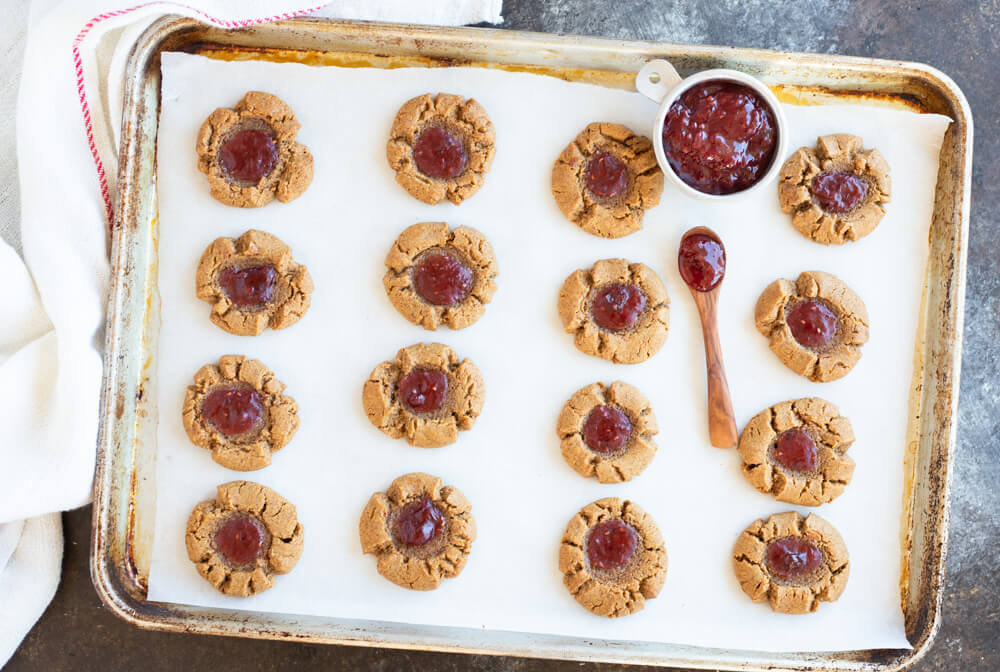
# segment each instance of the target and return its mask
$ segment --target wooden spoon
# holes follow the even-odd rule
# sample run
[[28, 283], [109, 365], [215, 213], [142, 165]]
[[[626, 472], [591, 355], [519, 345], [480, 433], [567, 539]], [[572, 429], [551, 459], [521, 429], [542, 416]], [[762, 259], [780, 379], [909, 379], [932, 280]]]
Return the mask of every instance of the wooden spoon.
[[707, 368], [709, 433], [712, 445], [719, 448], [730, 448], [736, 446], [738, 437], [729, 388], [725, 373], [717, 322], [717, 309], [718, 297], [725, 271], [725, 251], [718, 234], [706, 227], [695, 227], [682, 235], [678, 257], [678, 265], [682, 277], [688, 285], [699, 312], [702, 327]]

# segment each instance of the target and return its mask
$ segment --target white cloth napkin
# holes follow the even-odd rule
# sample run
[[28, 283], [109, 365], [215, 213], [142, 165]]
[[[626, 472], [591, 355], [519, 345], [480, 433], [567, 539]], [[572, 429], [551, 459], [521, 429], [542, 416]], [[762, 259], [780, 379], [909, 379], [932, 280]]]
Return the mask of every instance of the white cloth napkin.
[[0, 524], [0, 605], [5, 606], [0, 611], [0, 668], [4, 665], [41, 615], [55, 593], [59, 582], [63, 544], [61, 518], [59, 513], [49, 513], [23, 521]]
[[0, 582], [0, 665], [6, 661], [54, 594], [63, 546], [58, 515], [43, 515], [85, 505], [91, 497], [102, 368], [104, 310], [110, 272], [107, 239], [109, 207], [113, 204], [122, 78], [129, 50], [144, 29], [163, 14], [182, 14], [230, 28], [314, 12], [321, 16], [449, 25], [501, 21], [501, 0], [206, 0], [117, 3], [107, 0], [36, 0], [32, 3], [17, 113], [17, 136], [24, 263], [10, 246], [0, 241], [0, 281], [4, 289], [4, 319], [0, 321], [0, 425], [5, 436], [0, 446]]

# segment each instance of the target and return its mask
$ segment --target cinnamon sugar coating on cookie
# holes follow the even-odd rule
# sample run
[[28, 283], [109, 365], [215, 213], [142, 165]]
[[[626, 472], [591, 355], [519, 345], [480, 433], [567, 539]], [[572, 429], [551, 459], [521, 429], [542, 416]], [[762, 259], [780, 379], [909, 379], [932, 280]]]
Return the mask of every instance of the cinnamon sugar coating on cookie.
[[[631, 263], [624, 259], [604, 259], [596, 262], [592, 268], [574, 271], [565, 280], [558, 298], [558, 312], [566, 333], [575, 334], [574, 342], [579, 351], [617, 363], [639, 363], [654, 355], [666, 343], [669, 327], [669, 296], [661, 280], [651, 268], [640, 263]], [[645, 304], [634, 325], [626, 329], [615, 331], [604, 329], [595, 322], [592, 307], [595, 291], [613, 284], [635, 285], [642, 293]]]
[[[816, 147], [801, 147], [787, 159], [781, 169], [778, 187], [781, 211], [792, 215], [793, 226], [804, 235], [821, 244], [841, 244], [859, 239], [873, 232], [885, 214], [884, 204], [890, 201], [891, 183], [888, 163], [877, 149], [864, 149], [862, 138], [845, 133], [818, 137]], [[824, 205], [823, 199], [817, 197], [819, 178], [837, 173], [854, 177], [855, 187], [844, 207], [829, 208]]]
[[[564, 405], [557, 422], [557, 432], [561, 440], [562, 455], [569, 465], [582, 476], [595, 478], [602, 483], [615, 483], [629, 481], [647, 467], [655, 455], [657, 447], [653, 437], [659, 430], [655, 415], [649, 401], [637, 388], [617, 380], [609, 385], [594, 383], [578, 390]], [[585, 436], [585, 426], [591, 413], [602, 405], [622, 411], [627, 417], [630, 425], [629, 436], [620, 450], [605, 454], [588, 447]]]
[[[399, 235], [386, 257], [385, 263], [387, 268], [383, 283], [390, 301], [406, 319], [429, 330], [436, 330], [441, 324], [457, 330], [465, 328], [479, 319], [496, 291], [497, 261], [491, 245], [482, 233], [470, 227], [462, 226], [451, 229], [445, 222], [424, 222], [410, 226]], [[472, 272], [471, 285], [465, 297], [451, 305], [435, 305], [423, 299], [416, 290], [414, 282], [415, 267], [427, 253], [450, 255]]]
[[[663, 189], [664, 177], [658, 165], [650, 139], [636, 134], [629, 128], [618, 124], [600, 122], [589, 125], [565, 148], [556, 161], [552, 171], [552, 193], [560, 210], [567, 218], [588, 233], [607, 238], [616, 238], [628, 235], [642, 228], [642, 219], [646, 210], [658, 204]], [[627, 184], [621, 194], [611, 197], [604, 197], [588, 188], [588, 167], [591, 161], [606, 153], [623, 164], [627, 177]]]
[[[376, 366], [363, 386], [362, 399], [367, 417], [374, 426], [392, 438], [405, 438], [411, 445], [429, 448], [444, 446], [456, 442], [459, 431], [471, 429], [482, 410], [485, 397], [485, 386], [481, 373], [474, 363], [467, 359], [461, 360], [451, 348], [438, 343], [420, 343], [400, 349], [394, 361], [386, 361]], [[398, 394], [399, 383], [410, 372], [423, 369], [443, 372], [447, 380], [447, 395], [440, 410], [430, 413], [417, 413], [403, 405]]]
[[[755, 602], [767, 601], [773, 611], [791, 614], [809, 613], [817, 610], [821, 601], [836, 601], [845, 589], [850, 572], [848, 550], [839, 533], [830, 523], [814, 514], [804, 518], [795, 511], [771, 515], [767, 520], [756, 520], [741, 533], [733, 548], [733, 563], [734, 571], [742, 589]], [[822, 554], [822, 559], [817, 568], [809, 574], [792, 578], [783, 578], [775, 574], [769, 566], [768, 553], [770, 544], [783, 539], [801, 539], [813, 544]]]
[[[192, 511], [187, 524], [185, 543], [189, 559], [196, 565], [199, 574], [223, 594], [240, 597], [252, 596], [273, 587], [275, 575], [289, 573], [294, 568], [302, 554], [304, 543], [303, 529], [297, 518], [295, 507], [278, 493], [262, 485], [247, 481], [235, 481], [217, 486], [217, 499], [200, 502]], [[236, 565], [218, 550], [216, 536], [220, 527], [237, 516], [252, 518], [262, 529], [260, 551], [248, 564]]]
[[[212, 197], [225, 204], [238, 207], [261, 207], [276, 198], [283, 203], [296, 199], [307, 189], [313, 179], [313, 157], [305, 146], [295, 141], [300, 125], [290, 107], [279, 98], [269, 93], [250, 91], [232, 108], [217, 108], [206, 120], [199, 131], [196, 143], [199, 170], [207, 175]], [[276, 153], [273, 167], [257, 180], [252, 182], [235, 178], [227, 172], [220, 157], [223, 146], [241, 131], [260, 131], [270, 136]]]
[[[742, 472], [749, 482], [762, 493], [771, 494], [779, 501], [800, 505], [815, 506], [830, 502], [842, 493], [852, 479], [855, 463], [846, 453], [855, 440], [851, 424], [832, 403], [818, 398], [802, 398], [776, 404], [760, 412], [747, 423], [740, 437], [738, 449], [743, 460]], [[779, 435], [793, 429], [799, 429], [806, 432], [816, 447], [817, 462], [815, 469], [807, 472], [794, 471], [781, 464], [773, 455]]]
[[[389, 165], [396, 173], [396, 180], [413, 197], [425, 203], [436, 204], [446, 199], [457, 205], [474, 194], [482, 185], [492, 163], [495, 152], [495, 130], [486, 111], [477, 101], [453, 94], [441, 93], [434, 95], [429, 93], [413, 98], [402, 105], [394, 120], [387, 145], [386, 154]], [[422, 132], [432, 128], [441, 128], [461, 144], [466, 162], [460, 172], [452, 177], [442, 179], [423, 173], [415, 162], [414, 149]]]
[[[565, 586], [579, 603], [594, 614], [611, 618], [629, 615], [644, 609], [646, 601], [656, 597], [664, 585], [667, 572], [667, 554], [662, 536], [652, 517], [634, 503], [616, 498], [604, 498], [584, 506], [569, 522], [561, 540], [559, 551], [559, 569], [563, 574]], [[633, 530], [636, 536], [636, 545], [634, 551], [624, 564], [614, 569], [600, 569], [593, 566], [588, 553], [588, 542], [591, 531], [599, 524], [618, 519]]]
[[[788, 368], [815, 382], [826, 382], [838, 379], [848, 374], [861, 357], [861, 347], [868, 341], [869, 319], [865, 306], [860, 297], [841, 280], [832, 274], [818, 271], [807, 271], [800, 274], [796, 281], [778, 279], [766, 287], [756, 302], [754, 317], [757, 330], [769, 340], [771, 349]], [[793, 335], [788, 320], [789, 311], [802, 300], [818, 301], [836, 316], [836, 332], [829, 344], [816, 348], [807, 347], [799, 343]]]
[[[441, 479], [424, 473], [411, 473], [396, 478], [386, 491], [373, 494], [363, 512], [359, 524], [359, 532], [363, 553], [375, 555], [377, 559], [377, 570], [384, 577], [399, 586], [413, 590], [432, 590], [438, 587], [443, 579], [457, 577], [464, 567], [476, 536], [476, 526], [469, 501], [457, 488], [442, 485]], [[444, 517], [443, 529], [427, 543], [419, 546], [408, 545], [400, 540], [394, 529], [396, 518], [406, 505], [426, 500]]]

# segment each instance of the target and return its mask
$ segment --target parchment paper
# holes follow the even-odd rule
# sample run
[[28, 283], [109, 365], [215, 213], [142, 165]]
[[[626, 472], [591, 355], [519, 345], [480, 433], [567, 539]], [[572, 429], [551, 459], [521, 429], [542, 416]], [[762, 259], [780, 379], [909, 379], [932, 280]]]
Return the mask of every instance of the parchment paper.
[[[827, 249], [802, 237], [779, 210], [775, 188], [734, 204], [692, 201], [667, 184], [661, 204], [647, 213], [644, 231], [613, 242], [588, 235], [562, 217], [550, 193], [550, 168], [561, 150], [589, 121], [614, 121], [648, 134], [657, 107], [638, 94], [539, 76], [474, 68], [376, 70], [214, 60], [169, 52], [163, 55], [162, 112], [159, 139], [159, 284], [162, 319], [156, 368], [159, 416], [156, 527], [149, 591], [152, 600], [241, 609], [761, 650], [833, 650], [907, 646], [899, 589], [904, 436], [939, 148], [948, 119], [871, 107], [787, 107], [791, 151], [823, 134], [850, 131], [882, 151], [892, 168], [893, 198], [881, 226], [862, 242]], [[758, 492], [741, 476], [739, 454], [710, 447], [707, 433], [703, 349], [695, 307], [675, 268], [678, 237], [694, 225], [709, 225], [722, 235], [729, 255], [719, 321], [738, 425], [777, 401], [816, 394], [837, 403], [856, 431], [854, 480], [838, 500], [813, 510], [839, 528], [851, 552], [851, 577], [842, 599], [808, 616], [778, 615], [742, 594], [731, 568], [731, 548], [739, 532], [754, 519], [792, 508]], [[471, 501], [480, 533], [463, 574], [430, 593], [406, 591], [378, 576], [373, 557], [361, 555], [356, 524], [369, 495], [410, 470], [431, 473], [460, 488]], [[215, 107], [233, 105], [248, 90], [271, 91], [290, 104], [303, 125], [299, 137], [315, 156], [315, 181], [299, 200], [250, 211], [227, 207], [210, 198], [205, 178], [197, 170], [193, 144], [200, 124]], [[294, 502], [307, 537], [299, 565], [267, 592], [246, 600], [222, 596], [198, 575], [184, 550], [184, 525], [195, 503], [214, 496], [216, 484], [242, 478], [259, 481]], [[665, 589], [641, 613], [612, 621], [591, 615], [564, 588], [557, 567], [557, 546], [567, 521], [581, 506], [605, 495], [633, 499], [653, 515], [665, 537], [670, 563]], [[300, 406], [301, 429], [268, 469], [244, 474], [225, 470], [186, 438], [180, 416], [185, 389], [199, 367], [229, 352], [259, 358], [276, 372]], [[479, 322], [463, 331], [428, 332], [407, 322], [388, 302], [381, 284], [384, 256], [400, 230], [420, 220], [470, 225], [486, 233], [499, 257], [499, 291]], [[361, 387], [371, 369], [403, 347], [421, 341], [441, 341], [477, 363], [486, 378], [487, 404], [476, 426], [450, 447], [428, 450], [390, 439], [369, 424], [361, 407]], [[396, 184], [383, 152], [392, 120], [401, 102], [427, 91], [457, 92], [480, 100], [492, 117], [498, 137], [496, 159], [481, 191], [460, 206], [421, 204]], [[760, 291], [774, 279], [816, 268], [839, 275], [864, 298], [871, 318], [871, 337], [855, 370], [838, 382], [815, 384], [785, 369], [753, 327], [752, 311]], [[280, 236], [311, 270], [316, 289], [309, 314], [289, 329], [252, 338], [228, 335], [208, 321], [209, 305], [194, 298], [194, 271], [203, 249], [218, 236], [237, 236], [252, 227]], [[670, 337], [658, 355], [639, 365], [615, 365], [577, 351], [557, 320], [556, 297], [566, 275], [599, 259], [620, 256], [645, 263], [661, 274], [672, 297]], [[621, 379], [637, 386], [651, 399], [661, 428], [658, 454], [645, 472], [628, 484], [604, 485], [578, 476], [561, 458], [554, 422], [564, 401], [584, 384]]]

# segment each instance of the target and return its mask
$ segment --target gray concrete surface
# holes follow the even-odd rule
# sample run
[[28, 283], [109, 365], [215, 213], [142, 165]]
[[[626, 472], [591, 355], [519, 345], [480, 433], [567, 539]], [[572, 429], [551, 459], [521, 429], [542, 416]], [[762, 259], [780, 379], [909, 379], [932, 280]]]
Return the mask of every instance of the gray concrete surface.
[[[872, 56], [927, 62], [950, 74], [966, 92], [974, 109], [976, 139], [965, 339], [948, 573], [941, 631], [929, 655], [912, 669], [929, 671], [990, 672], [1000, 669], [1000, 599], [998, 543], [1000, 536], [1000, 385], [996, 374], [1000, 363], [1000, 263], [996, 257], [1000, 240], [1000, 119], [996, 107], [1000, 98], [996, 59], [1000, 49], [1000, 4], [999, 0], [918, 2], [903, 0], [701, 0], [505, 0], [506, 28]], [[291, 669], [358, 670], [479, 670], [517, 672], [588, 670], [607, 672], [630, 669], [616, 666], [301, 645], [143, 632], [119, 621], [101, 606], [90, 583], [87, 562], [90, 508], [66, 514], [67, 542], [63, 581], [55, 600], [6, 669], [10, 672], [33, 670], [213, 670], [217, 672]], [[0, 27], [4, 63], [0, 76], [0, 123], [11, 123], [6, 113], [12, 108], [11, 58], [17, 59], [20, 34], [5, 21]], [[5, 214], [17, 203], [10, 170], [5, 162], [0, 177], [0, 208]], [[0, 155], [13, 147], [5, 126], [0, 126]]]

